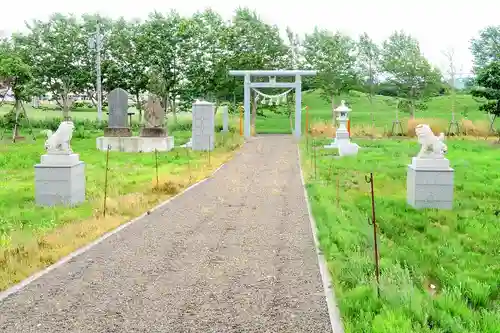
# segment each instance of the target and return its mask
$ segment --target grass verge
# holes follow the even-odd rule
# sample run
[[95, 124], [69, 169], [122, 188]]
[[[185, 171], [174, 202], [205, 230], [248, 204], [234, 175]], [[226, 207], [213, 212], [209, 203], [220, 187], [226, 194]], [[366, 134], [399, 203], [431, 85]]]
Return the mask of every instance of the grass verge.
[[[455, 171], [455, 192], [453, 211], [416, 210], [406, 205], [406, 167], [419, 148], [415, 140], [354, 140], [363, 148], [357, 157], [337, 159], [331, 157], [332, 152], [320, 149], [317, 154], [317, 175], [315, 180], [311, 149], [302, 147], [302, 156], [309, 198], [317, 225], [320, 244], [328, 263], [346, 332], [383, 333], [455, 332], [500, 333], [500, 221], [497, 215], [500, 199], [500, 178], [498, 172], [500, 165], [500, 147], [484, 141], [448, 140], [449, 158]], [[377, 297], [374, 273], [373, 230], [366, 220], [371, 214], [371, 203], [365, 175], [374, 172], [376, 214], [379, 228], [379, 243], [381, 274], [380, 298]], [[321, 147], [332, 139], [315, 141], [316, 146]]]
[[[218, 134], [216, 148], [210, 155], [210, 161], [207, 152], [195, 152], [180, 148], [166, 153], [158, 153], [158, 185], [156, 181], [156, 163], [154, 154], [139, 154], [116, 152], [110, 152], [109, 162], [107, 212], [106, 217], [102, 218], [106, 153], [95, 150], [95, 137], [87, 139], [73, 139], [72, 148], [86, 164], [86, 202], [80, 206], [72, 208], [58, 207], [51, 208], [39, 207], [34, 204], [34, 164], [38, 163], [43, 150], [43, 141], [34, 143], [30, 142], [11, 143], [0, 146], [0, 175], [2, 179], [0, 191], [0, 291], [55, 262], [64, 256], [133, 218], [140, 215], [160, 202], [176, 194], [192, 184], [207, 177], [222, 164], [230, 159], [241, 143], [239, 135], [229, 134], [224, 135]], [[174, 134], [177, 145], [188, 139], [190, 132], [178, 132]]]

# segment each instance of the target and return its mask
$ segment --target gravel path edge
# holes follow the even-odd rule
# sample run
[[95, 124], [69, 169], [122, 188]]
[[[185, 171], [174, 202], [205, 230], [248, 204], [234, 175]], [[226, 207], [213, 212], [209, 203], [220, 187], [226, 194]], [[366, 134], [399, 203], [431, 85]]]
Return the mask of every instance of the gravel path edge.
[[237, 152], [235, 152], [231, 159], [223, 163], [208, 176], [198, 182], [193, 184], [177, 194], [160, 203], [151, 209], [139, 216], [129, 221], [106, 233], [90, 243], [72, 252], [55, 263], [36, 273], [0, 293], [0, 302], [17, 293], [30, 284], [43, 276], [65, 264], [74, 258], [83, 254], [110, 237], [118, 233], [153, 212], [160, 209], [178, 197], [207, 181], [215, 174], [223, 168], [230, 160], [235, 157]]
[[304, 178], [304, 174], [302, 168], [302, 161], [301, 156], [300, 147], [297, 143], [298, 156], [298, 160], [301, 182], [303, 187], [306, 204], [310, 222], [311, 231], [313, 236], [322, 282], [324, 289], [330, 321], [333, 333], [344, 333], [344, 329], [341, 320], [340, 314], [335, 297], [335, 294], [333, 285], [326, 261], [322, 252], [320, 249], [319, 242], [317, 235], [317, 229], [316, 222], [313, 216]]

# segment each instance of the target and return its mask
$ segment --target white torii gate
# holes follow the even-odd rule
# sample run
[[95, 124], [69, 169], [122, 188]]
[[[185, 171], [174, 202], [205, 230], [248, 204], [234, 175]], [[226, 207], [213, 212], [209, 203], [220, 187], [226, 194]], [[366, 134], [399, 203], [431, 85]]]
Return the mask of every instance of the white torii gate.
[[[313, 76], [317, 74], [317, 71], [313, 70], [230, 70], [228, 75], [235, 76], [244, 76], [244, 137], [249, 139], [251, 135], [250, 124], [250, 108], [251, 88], [294, 88], [296, 96], [295, 99], [295, 129], [294, 133], [297, 138], [300, 138], [301, 134], [301, 112], [302, 102], [301, 98], [302, 88], [301, 76]], [[295, 77], [295, 82], [276, 82], [276, 76], [289, 76]], [[252, 82], [251, 77], [268, 77], [270, 78], [269, 82]]]

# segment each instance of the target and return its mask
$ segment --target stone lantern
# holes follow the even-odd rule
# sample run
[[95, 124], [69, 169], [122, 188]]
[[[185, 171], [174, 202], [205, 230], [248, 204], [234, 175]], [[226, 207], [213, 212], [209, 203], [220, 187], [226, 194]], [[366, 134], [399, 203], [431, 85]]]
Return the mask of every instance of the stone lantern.
[[331, 144], [325, 146], [325, 148], [339, 148], [339, 144], [350, 144], [350, 136], [347, 127], [348, 115], [351, 110], [345, 104], [345, 100], [341, 100], [341, 105], [333, 111], [338, 115], [337, 119], [339, 122], [339, 126], [336, 130], [336, 136]]

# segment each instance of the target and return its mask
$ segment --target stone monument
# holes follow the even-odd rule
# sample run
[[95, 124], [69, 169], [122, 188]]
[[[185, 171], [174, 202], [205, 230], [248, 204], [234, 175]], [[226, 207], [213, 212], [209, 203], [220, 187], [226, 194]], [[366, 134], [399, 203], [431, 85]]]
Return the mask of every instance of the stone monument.
[[345, 101], [341, 100], [341, 105], [333, 111], [338, 114], [339, 127], [336, 130], [336, 134], [334, 139], [332, 143], [324, 146], [324, 148], [331, 149], [339, 149], [339, 156], [348, 156], [357, 155], [359, 147], [356, 143], [351, 143], [350, 139], [350, 135], [348, 129], [347, 130], [348, 115], [351, 110], [345, 105]]
[[144, 126], [141, 130], [140, 137], [167, 137], [167, 132], [164, 127], [165, 117], [165, 110], [161, 105], [160, 100], [157, 96], [150, 94], [146, 105], [146, 109], [144, 113]]
[[437, 138], [433, 133], [429, 125], [423, 124], [417, 126], [415, 130], [421, 149], [417, 156], [412, 158], [412, 163], [408, 165], [407, 178], [407, 203], [415, 208], [425, 208], [452, 209], [453, 200], [454, 178], [454, 171], [450, 166], [449, 160], [443, 156], [447, 151], [447, 147], [444, 143], [444, 134], [442, 133]]
[[201, 150], [205, 151], [214, 149], [215, 145], [215, 105], [206, 101], [196, 101], [192, 107], [192, 135], [191, 146], [193, 150]]
[[222, 133], [227, 133], [229, 130], [228, 126], [229, 121], [228, 106], [226, 106], [228, 105], [222, 106], [222, 108], [223, 124]]
[[41, 156], [41, 163], [35, 165], [35, 201], [37, 205], [49, 206], [62, 205], [73, 206], [85, 201], [85, 163], [79, 160], [79, 155], [74, 153], [70, 146], [74, 125], [72, 121], [63, 121], [59, 126], [55, 133], [49, 130], [47, 132], [47, 139], [45, 143], [46, 154]]
[[[158, 99], [150, 94], [144, 115], [144, 126], [141, 130], [140, 136], [131, 136], [132, 132], [127, 126], [128, 100], [128, 96], [125, 90], [119, 88], [114, 90], [110, 94], [109, 98], [110, 111], [109, 126], [105, 131], [104, 136], [96, 139], [97, 149], [104, 151], [111, 147], [110, 150], [114, 151], [129, 152], [141, 152], [170, 151], [174, 146], [174, 137], [167, 137], [167, 132], [164, 127], [165, 113]], [[113, 104], [114, 108], [110, 108]]]
[[105, 137], [128, 137], [132, 136], [132, 133], [128, 123], [128, 94], [125, 90], [120, 88], [116, 88], [108, 94], [108, 100], [109, 112], [108, 127], [105, 129], [104, 134]]

